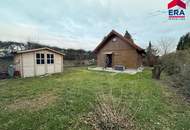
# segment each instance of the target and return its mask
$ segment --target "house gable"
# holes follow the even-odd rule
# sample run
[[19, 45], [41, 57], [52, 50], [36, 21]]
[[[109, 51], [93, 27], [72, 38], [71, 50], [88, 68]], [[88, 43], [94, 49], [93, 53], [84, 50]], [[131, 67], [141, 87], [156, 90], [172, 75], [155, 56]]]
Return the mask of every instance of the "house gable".
[[138, 51], [136, 52], [144, 53], [144, 49], [143, 49], [138, 46], [133, 42], [128, 39], [127, 39], [115, 31], [113, 29], [103, 40], [96, 48], [94, 51], [96, 54], [106, 45], [111, 42], [108, 41], [113, 40], [114, 36], [115, 37], [119, 38], [122, 42], [118, 42], [118, 44], [124, 43], [127, 44], [128, 48], [129, 46], [135, 49], [136, 50]]
[[126, 44], [121, 38], [115, 35], [113, 35], [113, 36], [108, 39], [110, 40], [107, 40], [107, 41], [104, 45], [99, 51], [101, 52], [102, 51], [116, 51], [127, 50], [131, 50], [135, 51], [136, 49], [133, 48], [130, 44]]
[[142, 64], [142, 55], [144, 52], [144, 50], [138, 46], [132, 41], [125, 38], [121, 35], [114, 31], [107, 35], [103, 40], [97, 47], [94, 51], [96, 53], [97, 59], [97, 66], [100, 67], [104, 67], [106, 63], [106, 58], [111, 55], [111, 66], [113, 67], [117, 65], [121, 65], [126, 67], [127, 68], [137, 68], [141, 66]]

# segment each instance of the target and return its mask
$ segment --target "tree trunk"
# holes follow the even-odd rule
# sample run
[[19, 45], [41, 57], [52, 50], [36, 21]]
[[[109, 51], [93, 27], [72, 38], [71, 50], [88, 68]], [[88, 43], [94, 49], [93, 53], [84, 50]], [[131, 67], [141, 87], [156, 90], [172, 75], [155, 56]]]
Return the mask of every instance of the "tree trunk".
[[152, 71], [152, 78], [155, 79], [159, 80], [161, 75], [162, 69], [160, 65], [155, 65]]

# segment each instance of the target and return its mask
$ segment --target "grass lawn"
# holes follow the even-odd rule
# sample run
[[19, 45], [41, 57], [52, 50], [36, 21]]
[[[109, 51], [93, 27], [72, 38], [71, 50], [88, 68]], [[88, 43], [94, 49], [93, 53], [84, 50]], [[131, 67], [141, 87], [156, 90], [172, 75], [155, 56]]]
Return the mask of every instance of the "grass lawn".
[[85, 124], [80, 121], [81, 117], [82, 117], [93, 111], [95, 102], [97, 95], [102, 93], [107, 94], [111, 93], [115, 99], [122, 96], [122, 102], [128, 103], [128, 110], [134, 117], [135, 129], [150, 130], [190, 130], [190, 105], [181, 99], [183, 98], [176, 94], [175, 91], [163, 85], [157, 81], [152, 80], [150, 71], [147, 70], [142, 73], [139, 73], [135, 75], [119, 74], [103, 72], [89, 71], [84, 68], [71, 68], [65, 70], [64, 74], [58, 74], [46, 77], [40, 77], [21, 79], [8, 80], [0, 81], [0, 130], [60, 130], [58, 129], [67, 130], [91, 130], [90, 126]]

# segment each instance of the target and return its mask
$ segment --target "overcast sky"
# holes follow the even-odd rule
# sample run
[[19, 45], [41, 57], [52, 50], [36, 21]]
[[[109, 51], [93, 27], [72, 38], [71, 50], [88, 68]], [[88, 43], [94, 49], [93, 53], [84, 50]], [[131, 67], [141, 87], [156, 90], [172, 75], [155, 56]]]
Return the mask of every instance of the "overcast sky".
[[167, 4], [172, 0], [0, 0], [0, 40], [7, 41], [19, 41], [23, 42], [30, 41], [40, 42], [41, 43], [64, 48], [70, 48], [92, 50], [98, 45], [105, 35], [106, 35], [113, 29], [124, 35], [126, 28], [131, 33], [136, 43], [142, 47], [146, 47], [149, 41], [151, 40], [153, 44], [157, 44], [157, 40], [167, 37], [175, 39], [174, 48], [179, 38], [179, 37], [190, 31], [190, 7], [187, 7], [186, 14], [186, 20], [168, 20], [168, 15]]

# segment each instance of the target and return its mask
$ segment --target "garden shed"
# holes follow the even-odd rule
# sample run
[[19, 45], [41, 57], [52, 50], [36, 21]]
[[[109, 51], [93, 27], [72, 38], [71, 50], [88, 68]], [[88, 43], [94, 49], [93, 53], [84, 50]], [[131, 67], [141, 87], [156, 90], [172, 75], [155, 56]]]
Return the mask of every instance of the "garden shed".
[[15, 71], [19, 72], [22, 78], [23, 77], [30, 77], [42, 75], [47, 74], [58, 73], [63, 72], [63, 64], [64, 54], [55, 50], [48, 48], [40, 48], [38, 49], [27, 50], [23, 51], [19, 51], [15, 53], [14, 60]]

